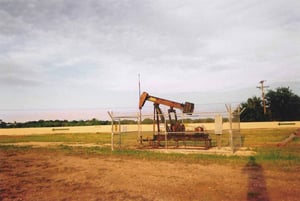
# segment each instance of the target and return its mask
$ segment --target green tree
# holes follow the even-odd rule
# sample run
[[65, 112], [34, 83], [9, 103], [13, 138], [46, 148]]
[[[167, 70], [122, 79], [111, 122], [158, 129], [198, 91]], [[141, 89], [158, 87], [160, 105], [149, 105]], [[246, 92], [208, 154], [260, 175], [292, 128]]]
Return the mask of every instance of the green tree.
[[141, 123], [144, 124], [153, 124], [153, 120], [149, 118], [145, 118], [144, 121], [143, 119]]
[[255, 96], [251, 98], [248, 98], [247, 102], [242, 103], [241, 105], [241, 109], [244, 109], [244, 112], [240, 115], [241, 121], [251, 122], [252, 121], [262, 121], [266, 120], [266, 119], [263, 113], [263, 109], [262, 102], [261, 98]]
[[300, 120], [300, 97], [293, 93], [289, 88], [290, 87], [281, 87], [276, 89], [276, 91], [271, 90], [270, 89], [266, 95], [267, 105], [268, 105], [272, 121], [273, 120], [281, 121]]
[[5, 122], [0, 119], [0, 127], [2, 128], [6, 128], [7, 126], [6, 122]]

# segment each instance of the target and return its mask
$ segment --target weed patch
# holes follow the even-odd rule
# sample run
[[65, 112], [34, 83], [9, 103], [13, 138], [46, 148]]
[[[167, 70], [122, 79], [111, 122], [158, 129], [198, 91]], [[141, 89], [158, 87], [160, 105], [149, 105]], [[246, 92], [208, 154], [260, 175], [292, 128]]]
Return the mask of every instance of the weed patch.
[[0, 145], [0, 150], [5, 151], [12, 151], [10, 150], [17, 151], [27, 151], [32, 149], [32, 147], [30, 146], [23, 146], [7, 145]]

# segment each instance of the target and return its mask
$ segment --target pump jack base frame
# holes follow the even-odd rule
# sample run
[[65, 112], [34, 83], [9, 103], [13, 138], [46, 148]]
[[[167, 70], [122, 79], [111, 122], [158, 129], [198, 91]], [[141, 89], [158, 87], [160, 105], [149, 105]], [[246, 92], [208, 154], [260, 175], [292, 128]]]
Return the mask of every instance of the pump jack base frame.
[[[175, 141], [175, 148], [179, 148], [179, 142], [181, 142], [184, 144], [184, 148], [187, 148], [186, 143], [187, 142], [197, 142], [204, 141], [204, 145], [204, 149], [209, 149], [212, 145], [212, 139], [210, 138], [208, 133], [181, 132], [179, 133], [167, 133], [167, 137], [165, 134], [160, 134], [160, 133], [153, 135], [153, 137], [152, 139], [146, 138], [148, 139], [142, 139], [143, 142], [148, 142], [151, 147], [154, 148], [164, 148], [165, 146], [166, 145], [162, 145], [162, 142], [166, 143], [170, 142]], [[203, 146], [197, 146], [197, 148], [202, 148]], [[168, 148], [170, 147], [169, 145]]]

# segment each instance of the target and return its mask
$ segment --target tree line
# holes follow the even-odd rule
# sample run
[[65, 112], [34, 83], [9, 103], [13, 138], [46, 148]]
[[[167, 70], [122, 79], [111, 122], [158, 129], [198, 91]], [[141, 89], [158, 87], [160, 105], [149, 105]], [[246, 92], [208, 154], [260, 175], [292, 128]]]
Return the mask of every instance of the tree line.
[[241, 110], [245, 110], [241, 114], [240, 119], [245, 122], [266, 121], [296, 121], [300, 120], [300, 97], [292, 92], [292, 90], [287, 87], [280, 87], [275, 90], [269, 90], [265, 95], [266, 114], [264, 112], [264, 107], [263, 100], [259, 97], [254, 96], [241, 104]]
[[3, 128], [21, 128], [48, 127], [61, 127], [80, 126], [84, 126], [103, 125], [108, 125], [112, 122], [108, 121], [104, 121], [93, 118], [94, 119], [88, 120], [74, 120], [70, 121], [66, 120], [42, 120], [34, 121], [22, 122], [18, 122], [8, 123], [1, 120], [0, 121], [0, 127]]
[[[94, 118], [90, 120], [78, 120], [80, 121], [74, 120], [70, 121], [66, 120], [42, 120], [34, 121], [22, 122], [18, 122], [8, 123], [1, 120], [0, 121], [0, 128], [25, 128], [46, 127], [63, 127], [82, 126], [86, 126], [107, 125], [111, 125], [112, 122], [107, 120], [105, 120], [105, 121]], [[214, 122], [214, 118], [204, 118], [202, 119], [184, 119], [184, 122], [189, 123], [210, 123]], [[121, 125], [128, 124], [138, 124], [137, 120], [131, 120], [125, 119], [120, 121]], [[153, 124], [153, 119], [148, 118], [144, 118], [141, 123], [144, 124]], [[114, 124], [118, 124], [119, 122], [114, 122]], [[224, 121], [228, 121], [228, 119], [224, 119]]]

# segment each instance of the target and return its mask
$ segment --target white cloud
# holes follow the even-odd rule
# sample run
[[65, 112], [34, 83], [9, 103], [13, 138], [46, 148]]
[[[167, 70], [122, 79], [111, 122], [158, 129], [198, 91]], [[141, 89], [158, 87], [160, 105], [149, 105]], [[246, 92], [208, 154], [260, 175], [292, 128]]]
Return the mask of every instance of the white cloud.
[[[112, 101], [102, 98], [102, 91], [114, 93], [137, 90], [137, 76], [140, 72], [142, 79], [142, 86], [144, 90], [163, 93], [168, 92], [199, 91], [237, 89], [255, 84], [261, 79], [287, 81], [299, 81], [300, 47], [300, 3], [296, 0], [254, 1], [216, 1], [200, 0], [178, 1], [174, 0], [164, 1], [117, 1], [98, 0], [78, 1], [66, 0], [44, 1], [27, 0], [29, 1], [0, 1], [0, 78], [1, 86], [9, 89], [4, 90], [8, 97], [13, 97], [18, 100], [23, 98], [27, 99], [26, 107], [54, 107], [58, 105], [69, 107], [68, 96], [72, 97], [72, 106], [95, 105], [109, 105]], [[23, 107], [22, 102], [5, 100], [2, 107], [18, 108]], [[51, 102], [52, 96], [48, 98], [46, 91], [50, 94], [60, 94], [58, 98]], [[80, 97], [84, 89], [86, 98], [95, 102]], [[23, 93], [18, 93], [16, 87], [22, 88]], [[35, 99], [28, 99], [26, 95], [38, 97]], [[98, 93], [93, 93], [96, 89]]]

